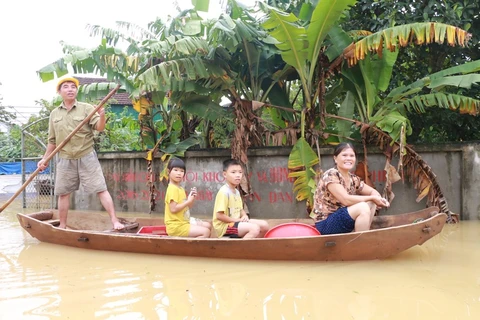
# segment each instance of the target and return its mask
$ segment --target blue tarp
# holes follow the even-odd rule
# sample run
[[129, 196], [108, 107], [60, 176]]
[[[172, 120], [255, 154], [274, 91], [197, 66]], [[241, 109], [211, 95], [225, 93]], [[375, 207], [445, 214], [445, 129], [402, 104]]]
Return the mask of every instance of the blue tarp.
[[[0, 175], [17, 174], [21, 174], [22, 172], [22, 166], [21, 162], [0, 162]], [[37, 161], [26, 161], [25, 164], [25, 173], [28, 174], [34, 172], [37, 168]], [[49, 168], [48, 168], [41, 173], [49, 173]]]

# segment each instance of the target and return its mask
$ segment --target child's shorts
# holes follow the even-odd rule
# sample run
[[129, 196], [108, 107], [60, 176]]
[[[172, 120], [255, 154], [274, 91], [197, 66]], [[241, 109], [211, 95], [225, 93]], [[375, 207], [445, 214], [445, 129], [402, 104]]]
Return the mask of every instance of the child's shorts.
[[238, 233], [238, 228], [239, 222], [234, 222], [236, 223], [231, 223], [228, 225], [226, 233], [225, 232], [224, 237], [237, 238], [239, 238]]

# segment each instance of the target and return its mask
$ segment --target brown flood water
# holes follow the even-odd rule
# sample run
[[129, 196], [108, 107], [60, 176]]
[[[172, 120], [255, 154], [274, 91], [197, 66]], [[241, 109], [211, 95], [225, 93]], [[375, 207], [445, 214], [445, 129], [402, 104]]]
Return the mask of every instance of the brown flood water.
[[93, 251], [40, 243], [20, 227], [15, 215], [20, 210], [20, 202], [16, 200], [0, 216], [0, 319], [175, 319], [356, 319], [480, 319], [480, 221], [461, 222], [457, 225], [446, 225], [442, 233], [426, 243], [386, 260], [354, 262], [279, 262], [230, 260], [176, 257]]

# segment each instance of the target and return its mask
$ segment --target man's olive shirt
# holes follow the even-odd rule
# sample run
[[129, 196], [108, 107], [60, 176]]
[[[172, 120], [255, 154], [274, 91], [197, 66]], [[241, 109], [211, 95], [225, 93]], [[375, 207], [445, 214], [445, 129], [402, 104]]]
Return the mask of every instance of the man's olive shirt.
[[[74, 106], [69, 110], [66, 109], [63, 102], [60, 106], [56, 108], [51, 112], [49, 122], [49, 128], [48, 143], [58, 146], [95, 108], [91, 105], [86, 103], [75, 101]], [[94, 139], [94, 131], [96, 128], [100, 116], [96, 112], [89, 121], [83, 125], [59, 152], [59, 157], [67, 159], [78, 159], [93, 151]]]

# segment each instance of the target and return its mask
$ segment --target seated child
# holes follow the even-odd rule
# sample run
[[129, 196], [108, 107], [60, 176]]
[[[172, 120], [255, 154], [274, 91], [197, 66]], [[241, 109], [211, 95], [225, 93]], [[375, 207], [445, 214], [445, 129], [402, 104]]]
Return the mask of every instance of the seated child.
[[237, 160], [231, 159], [223, 161], [223, 175], [227, 183], [221, 187], [216, 196], [213, 215], [213, 226], [218, 237], [226, 235], [236, 235], [242, 238], [250, 238], [263, 237], [270, 227], [267, 222], [263, 220], [250, 219], [243, 208], [243, 202], [239, 191], [237, 187], [240, 183], [242, 178], [243, 172], [241, 164]]
[[211, 228], [211, 224], [202, 220], [193, 218], [190, 217], [189, 207], [193, 205], [197, 193], [195, 188], [193, 188], [187, 198], [186, 192], [180, 184], [182, 181], [185, 174], [185, 164], [181, 159], [175, 158], [171, 158], [167, 167], [169, 179], [169, 183], [167, 189], [165, 197], [165, 222], [167, 234], [170, 236], [210, 238]]

